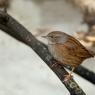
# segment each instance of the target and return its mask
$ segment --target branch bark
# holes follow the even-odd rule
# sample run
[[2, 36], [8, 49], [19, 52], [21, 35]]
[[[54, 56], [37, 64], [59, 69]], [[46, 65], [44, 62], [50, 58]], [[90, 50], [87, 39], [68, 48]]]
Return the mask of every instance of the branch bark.
[[64, 68], [63, 66], [59, 65], [56, 67], [51, 68], [52, 65], [56, 63], [60, 63], [52, 57], [48, 50], [47, 46], [42, 43], [39, 41], [26, 29], [14, 19], [9, 15], [3, 12], [0, 12], [0, 29], [2, 30], [6, 33], [7, 33], [13, 37], [29, 46], [40, 56], [38, 57], [41, 57], [44, 61], [52, 70], [59, 78], [61, 81], [63, 83], [70, 93], [70, 95], [86, 95], [84, 92], [73, 79], [73, 78], [68, 81], [63, 81], [64, 79], [64, 75], [68, 73]]

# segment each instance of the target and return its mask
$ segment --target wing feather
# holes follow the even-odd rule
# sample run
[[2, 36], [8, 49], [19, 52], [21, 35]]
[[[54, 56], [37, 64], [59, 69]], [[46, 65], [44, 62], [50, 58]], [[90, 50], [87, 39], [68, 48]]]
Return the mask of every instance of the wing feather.
[[64, 46], [68, 49], [69, 49], [70, 52], [69, 53], [73, 56], [83, 57], [86, 58], [93, 57], [92, 53], [91, 55], [90, 53], [79, 41], [74, 38], [70, 36], [68, 40], [66, 40], [68, 41], [64, 43]]

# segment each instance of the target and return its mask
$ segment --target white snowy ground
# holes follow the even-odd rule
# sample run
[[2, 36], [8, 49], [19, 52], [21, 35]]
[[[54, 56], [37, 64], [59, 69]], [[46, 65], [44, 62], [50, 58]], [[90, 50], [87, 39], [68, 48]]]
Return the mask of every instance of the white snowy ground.
[[[4, 33], [0, 31], [0, 95], [70, 95], [66, 88], [65, 87], [59, 80], [56, 76], [48, 67], [39, 57], [32, 49], [25, 45], [21, 43]], [[32, 28], [42, 25], [52, 25], [56, 26], [58, 30], [60, 29], [64, 31], [71, 31], [67, 33], [73, 34], [72, 33], [77, 30], [79, 25], [80, 25], [81, 28], [80, 22], [81, 20], [81, 15], [76, 11], [77, 10], [73, 11], [71, 6], [67, 6], [65, 2], [60, 0], [55, 2], [51, 0], [51, 1], [43, 3], [43, 7], [40, 2], [40, 4], [32, 2], [25, 2], [29, 0], [13, 0], [12, 7], [9, 12], [9, 14], [10, 14], [14, 17], [21, 23], [29, 30], [32, 32]], [[85, 92], [88, 95], [94, 95], [95, 90], [95, 86], [82, 78], [75, 74], [74, 73], [74, 78], [76, 81]], [[95, 71], [95, 59], [88, 59], [90, 60], [86, 60], [83, 65], [92, 70]], [[64, 11], [70, 11], [69, 13], [65, 14]], [[54, 13], [55, 13], [57, 17], [54, 16]], [[32, 8], [30, 12], [29, 8]], [[51, 6], [53, 7], [51, 11]], [[59, 6], [60, 7], [55, 7], [55, 6]], [[54, 7], [51, 5], [55, 5]], [[52, 11], [56, 11], [56, 13], [54, 12]], [[44, 11], [47, 10], [49, 11]], [[61, 13], [63, 12], [64, 14]], [[36, 0], [32, 0], [34, 1]]]

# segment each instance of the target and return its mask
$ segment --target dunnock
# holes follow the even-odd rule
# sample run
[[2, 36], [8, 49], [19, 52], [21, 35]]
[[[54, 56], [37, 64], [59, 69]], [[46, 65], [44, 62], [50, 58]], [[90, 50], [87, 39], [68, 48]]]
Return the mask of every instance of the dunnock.
[[80, 42], [73, 37], [63, 32], [58, 31], [54, 31], [50, 33], [46, 36], [44, 36], [48, 41], [48, 47], [50, 52], [54, 57], [56, 59], [62, 63], [61, 65], [63, 64], [68, 65], [72, 67], [72, 71], [68, 74], [70, 75], [66, 75], [66, 79], [69, 79], [70, 78], [73, 71], [78, 65], [82, 63], [82, 61], [83, 61], [88, 58], [93, 57], [94, 57]]

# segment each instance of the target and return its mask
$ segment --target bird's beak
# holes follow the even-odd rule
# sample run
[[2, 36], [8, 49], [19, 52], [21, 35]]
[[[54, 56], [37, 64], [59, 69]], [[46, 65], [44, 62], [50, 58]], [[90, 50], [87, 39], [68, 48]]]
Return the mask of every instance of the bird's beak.
[[42, 36], [43, 38], [47, 38], [47, 36]]

